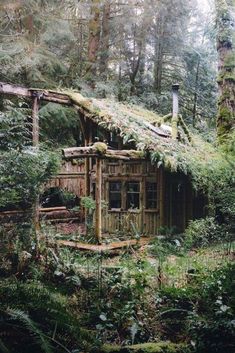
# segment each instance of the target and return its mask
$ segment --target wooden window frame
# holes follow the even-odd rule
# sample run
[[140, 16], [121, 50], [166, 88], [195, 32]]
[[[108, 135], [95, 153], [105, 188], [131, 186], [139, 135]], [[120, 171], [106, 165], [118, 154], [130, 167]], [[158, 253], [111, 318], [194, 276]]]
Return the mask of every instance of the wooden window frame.
[[[125, 212], [123, 213], [130, 212], [134, 213], [136, 212], [140, 212], [141, 208], [142, 200], [141, 194], [142, 186], [142, 180], [135, 179], [133, 180], [126, 179], [120, 178], [113, 178], [107, 180], [107, 186], [106, 190], [107, 190], [106, 196], [107, 194], [108, 206], [108, 212]], [[138, 183], [139, 187], [139, 192], [138, 190], [139, 198], [139, 207], [137, 208], [128, 208], [127, 206], [128, 198], [127, 193], [128, 195], [128, 184], [130, 183]], [[111, 183], [120, 183], [121, 185], [121, 192], [120, 190], [121, 196], [121, 208], [111, 208], [110, 205], [110, 187]]]
[[[123, 198], [122, 192], [123, 186], [123, 182], [120, 180], [109, 180], [108, 183], [108, 199], [109, 211], [120, 211], [122, 210]], [[118, 208], [119, 207], [115, 208], [111, 207], [110, 202], [110, 195], [111, 193], [120, 194], [120, 206], [122, 207]], [[110, 189], [111, 184], [115, 184], [116, 183], [120, 184], [120, 191], [115, 191]]]
[[[145, 187], [145, 207], [146, 211], [157, 211], [158, 209], [158, 184], [157, 180], [146, 180]], [[148, 190], [148, 184], [156, 184], [156, 188], [153, 191], [157, 197], [149, 199], [154, 202], [155, 200], [156, 204], [156, 207], [149, 207], [149, 204], [148, 193], [152, 191], [151, 190]]]
[[[140, 210], [141, 208], [141, 182], [136, 180], [128, 180], [125, 184], [126, 199], [126, 203], [125, 208], [127, 211], [131, 211]], [[138, 195], [138, 207], [128, 207], [128, 201], [129, 203], [128, 196], [128, 195], [132, 195], [130, 194], [134, 195]], [[138, 191], [132, 191], [128, 190], [128, 185], [130, 184], [138, 184]]]

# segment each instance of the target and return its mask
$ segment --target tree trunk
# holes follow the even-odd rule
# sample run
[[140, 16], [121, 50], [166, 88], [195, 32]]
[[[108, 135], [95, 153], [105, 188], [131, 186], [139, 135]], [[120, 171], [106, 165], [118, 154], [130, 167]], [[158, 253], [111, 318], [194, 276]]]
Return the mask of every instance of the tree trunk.
[[97, 66], [96, 64], [97, 60], [100, 41], [100, 0], [92, 0], [91, 13], [91, 18], [89, 22], [89, 30], [88, 51], [88, 70], [92, 75], [96, 75], [96, 70]]
[[109, 24], [110, 19], [110, 15], [111, 5], [109, 0], [106, 0], [103, 6], [102, 28], [101, 40], [100, 57], [100, 74], [106, 81], [107, 77], [108, 62], [109, 54], [109, 49], [110, 29], [110, 22]]
[[199, 74], [200, 65], [201, 59], [199, 55], [198, 57], [196, 69], [196, 73], [195, 82], [194, 90], [193, 107], [193, 126], [195, 129], [196, 123], [197, 105], [198, 99], [198, 92]]
[[227, 1], [225, 0], [215, 0], [216, 8], [217, 36], [218, 65], [219, 77], [218, 75], [219, 94], [217, 124], [217, 134], [219, 143], [222, 144], [227, 142], [230, 134], [235, 126], [235, 54], [233, 42], [234, 20]]
[[163, 26], [163, 22], [161, 17], [159, 17], [156, 27], [156, 34], [154, 52], [155, 59], [154, 62], [154, 89], [157, 93], [161, 93], [162, 80], [163, 60], [163, 34], [164, 30]]

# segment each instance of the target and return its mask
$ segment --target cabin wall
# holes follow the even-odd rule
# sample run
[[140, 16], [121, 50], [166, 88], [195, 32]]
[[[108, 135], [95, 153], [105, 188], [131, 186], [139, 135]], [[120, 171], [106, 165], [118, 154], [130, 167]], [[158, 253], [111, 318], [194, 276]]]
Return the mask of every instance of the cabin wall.
[[85, 173], [84, 171], [85, 169], [83, 160], [76, 160], [72, 161], [64, 161], [58, 174], [50, 179], [44, 186], [44, 190], [54, 187], [58, 187], [64, 190], [66, 190], [73, 193], [80, 198], [80, 197], [85, 195]]
[[[104, 204], [102, 211], [102, 230], [103, 234], [108, 233], [157, 235], [162, 227], [173, 228], [178, 232], [182, 232], [186, 227], [190, 219], [198, 218], [205, 215], [205, 198], [194, 193], [188, 177], [178, 173], [171, 173], [166, 171], [162, 168], [152, 165], [150, 161], [115, 161], [103, 160], [102, 165], [102, 197]], [[58, 187], [76, 194], [79, 198], [85, 195], [85, 164], [83, 160], [77, 161], [64, 161], [61, 169], [58, 175], [54, 177], [45, 185], [45, 189], [52, 187]], [[128, 208], [128, 187], [129, 183], [136, 183], [139, 187], [138, 193], [139, 201], [139, 206], [135, 208]], [[110, 204], [110, 184], [119, 182], [121, 198], [121, 202], [120, 207], [112, 208]], [[90, 178], [91, 194], [95, 199], [95, 160], [90, 159]], [[156, 201], [152, 200], [153, 204], [149, 206], [149, 194], [148, 189], [149, 185], [156, 185], [155, 195]], [[80, 219], [84, 219], [84, 212], [81, 212]], [[200, 207], [197, 206], [200, 199]]]
[[165, 172], [164, 183], [165, 183], [164, 202], [164, 219], [162, 223], [166, 228], [172, 229], [176, 232], [183, 232], [188, 225], [190, 220], [192, 220], [204, 217], [207, 215], [207, 198], [202, 194], [198, 194], [194, 191], [191, 183], [189, 178], [185, 175], [179, 173], [175, 173]]
[[[103, 186], [102, 193], [107, 204], [103, 211], [103, 232], [106, 233], [147, 234], [158, 234], [158, 230], [160, 225], [160, 208], [161, 193], [160, 186], [161, 170], [154, 166], [148, 161], [136, 161], [126, 162], [120, 161], [112, 162], [104, 161], [103, 166]], [[111, 207], [110, 197], [110, 184], [117, 183], [119, 188], [120, 186], [121, 202], [120, 207], [114, 208]], [[128, 189], [133, 185], [139, 188], [136, 193], [139, 200], [139, 206], [137, 207], [129, 208], [129, 202], [128, 197], [132, 196]], [[156, 194], [156, 203], [155, 207], [148, 207], [147, 194], [149, 185], [156, 186], [156, 191], [153, 192]]]

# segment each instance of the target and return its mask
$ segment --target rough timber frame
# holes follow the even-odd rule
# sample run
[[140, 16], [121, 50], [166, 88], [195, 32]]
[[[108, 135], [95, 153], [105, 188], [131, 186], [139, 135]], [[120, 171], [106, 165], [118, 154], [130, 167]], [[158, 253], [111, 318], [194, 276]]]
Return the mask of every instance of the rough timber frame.
[[[86, 196], [90, 196], [90, 157], [96, 157], [96, 212], [95, 216], [96, 224], [96, 236], [99, 243], [101, 243], [102, 234], [101, 233], [102, 225], [101, 202], [102, 164], [102, 159], [111, 158], [109, 159], [128, 160], [140, 160], [141, 158], [140, 154], [134, 150], [111, 150], [107, 149], [104, 154], [96, 150], [95, 145], [91, 146], [90, 145], [92, 141], [90, 120], [86, 116], [84, 108], [74, 105], [71, 100], [66, 94], [52, 91], [51, 90], [35, 89], [31, 88], [29, 89], [16, 85], [0, 82], [0, 94], [8, 95], [12, 95], [20, 97], [28, 98], [32, 100], [32, 119], [33, 123], [32, 130], [32, 142], [34, 147], [37, 147], [39, 143], [39, 124], [38, 113], [40, 101], [45, 101], [72, 106], [80, 113], [79, 116], [85, 143], [85, 147], [81, 147], [64, 149], [63, 152], [65, 158], [85, 158], [85, 192]], [[35, 228], [39, 229], [39, 203], [37, 199], [35, 206]]]

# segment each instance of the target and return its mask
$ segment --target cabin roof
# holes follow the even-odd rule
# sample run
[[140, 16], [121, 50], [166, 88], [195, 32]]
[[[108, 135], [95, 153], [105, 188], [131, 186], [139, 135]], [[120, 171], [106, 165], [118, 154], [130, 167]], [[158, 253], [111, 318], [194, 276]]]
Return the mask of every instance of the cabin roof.
[[41, 100], [74, 106], [78, 111], [105, 129], [120, 135], [123, 139], [124, 143], [134, 142], [137, 150], [142, 151], [151, 158], [152, 162], [170, 169], [172, 171], [180, 171], [186, 174], [190, 174], [197, 185], [201, 187], [208, 186], [208, 183], [215, 171], [222, 170], [223, 166], [228, 164], [227, 157], [219, 151], [211, 144], [204, 141], [199, 135], [189, 132], [182, 119], [179, 128], [179, 139], [173, 139], [171, 136], [171, 126], [165, 124], [165, 119], [154, 112], [142, 108], [138, 106], [128, 105], [109, 99], [103, 99], [87, 98], [76, 92], [68, 90], [60, 91], [56, 91], [34, 88], [29, 89], [0, 81], [0, 93], [13, 95], [31, 98], [36, 97]]
[[171, 137], [171, 126], [166, 124], [161, 116], [156, 113], [135, 105], [129, 105], [109, 99], [86, 98], [79, 93], [71, 92], [65, 92], [70, 97], [75, 107], [93, 121], [102, 127], [112, 132], [119, 134], [123, 139], [124, 143], [133, 142], [135, 143], [137, 150], [143, 151], [149, 154], [152, 161], [173, 171], [181, 171], [186, 174], [196, 172], [196, 169], [211, 163], [215, 162], [222, 157], [211, 144], [204, 141], [201, 137], [194, 133], [190, 132], [190, 141], [182, 126], [179, 127], [179, 134], [180, 138], [176, 140]]

